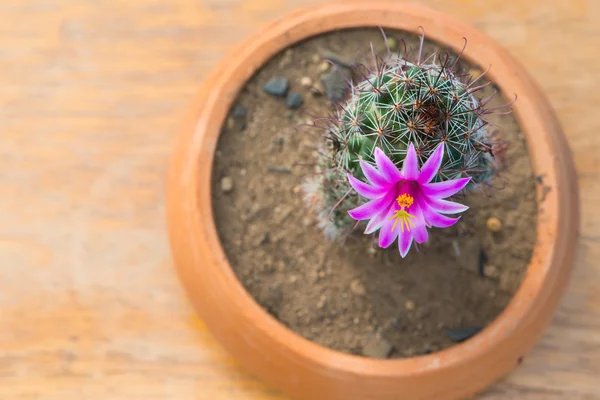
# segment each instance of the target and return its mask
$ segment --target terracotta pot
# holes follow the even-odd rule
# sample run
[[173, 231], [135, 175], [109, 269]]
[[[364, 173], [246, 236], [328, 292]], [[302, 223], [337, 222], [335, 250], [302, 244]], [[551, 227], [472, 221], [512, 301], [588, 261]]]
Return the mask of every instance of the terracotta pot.
[[[563, 291], [572, 266], [579, 221], [577, 180], [571, 156], [557, 120], [547, 100], [528, 74], [502, 47], [474, 28], [440, 13], [418, 5], [393, 1], [363, 1], [328, 4], [305, 9], [286, 16], [254, 35], [227, 56], [207, 79], [193, 103], [173, 155], [168, 186], [168, 217], [172, 249], [180, 277], [197, 311], [217, 340], [254, 374], [297, 398], [316, 400], [381, 399], [456, 399], [471, 395], [493, 382], [517, 365], [548, 323]], [[526, 137], [529, 154], [535, 174], [543, 176], [544, 185], [551, 188], [546, 194], [538, 184], [539, 209], [536, 246], [523, 284], [502, 314], [478, 335], [463, 343], [437, 353], [408, 359], [378, 360], [344, 354], [322, 347], [295, 334], [263, 310], [244, 289], [231, 268], [218, 238], [211, 206], [211, 177], [213, 160], [218, 137], [229, 108], [248, 78], [271, 57], [297, 41], [333, 29], [378, 26], [416, 32], [419, 25], [424, 27], [428, 38], [459, 51], [466, 36], [469, 44], [464, 55], [468, 61], [484, 69], [493, 66], [488, 77], [508, 95], [518, 93], [519, 99], [514, 106], [514, 113]]]

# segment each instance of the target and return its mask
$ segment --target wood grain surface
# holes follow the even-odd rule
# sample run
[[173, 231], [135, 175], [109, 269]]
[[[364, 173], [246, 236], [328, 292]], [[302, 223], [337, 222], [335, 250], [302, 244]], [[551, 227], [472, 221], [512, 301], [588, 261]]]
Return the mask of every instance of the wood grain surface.
[[[181, 115], [208, 71], [230, 48], [266, 22], [296, 8], [319, 1], [296, 0], [3, 0], [0, 4], [0, 270], [0, 399], [101, 400], [167, 399], [172, 400], [287, 399], [284, 395], [253, 378], [219, 347], [192, 310], [173, 270], [166, 236], [164, 198], [166, 167]], [[508, 48], [540, 82], [557, 111], [574, 154], [579, 176], [583, 216], [578, 262], [567, 293], [549, 329], [519, 369], [480, 397], [486, 399], [600, 399], [600, 213], [595, 209], [600, 203], [600, 90], [600, 2], [593, 0], [520, 1], [428, 0], [423, 3], [448, 12], [479, 27]]]

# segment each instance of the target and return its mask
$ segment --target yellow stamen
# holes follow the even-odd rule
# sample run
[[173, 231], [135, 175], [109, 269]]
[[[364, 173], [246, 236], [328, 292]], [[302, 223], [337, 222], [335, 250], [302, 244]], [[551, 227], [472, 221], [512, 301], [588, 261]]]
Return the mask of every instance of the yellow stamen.
[[401, 208], [400, 210], [396, 210], [394, 215], [389, 220], [395, 220], [392, 229], [393, 232], [398, 222], [401, 221], [400, 227], [402, 232], [405, 232], [405, 227], [409, 233], [411, 228], [415, 226], [412, 220], [415, 216], [408, 213], [405, 209], [411, 207], [415, 199], [409, 194], [403, 193], [396, 199], [398, 204]]
[[411, 228], [415, 226], [412, 220], [410, 220], [415, 218], [415, 216], [410, 214], [404, 210], [397, 210], [394, 215], [389, 220], [395, 219], [394, 223], [392, 227], [393, 232], [399, 220], [401, 222], [400, 228], [403, 233], [406, 228], [409, 233]]

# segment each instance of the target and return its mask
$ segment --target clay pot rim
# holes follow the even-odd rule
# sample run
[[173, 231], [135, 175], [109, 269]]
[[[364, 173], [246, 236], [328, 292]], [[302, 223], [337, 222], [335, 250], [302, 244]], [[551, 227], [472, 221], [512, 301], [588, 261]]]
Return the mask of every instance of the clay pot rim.
[[[413, 376], [461, 365], [484, 356], [530, 325], [537, 328], [536, 337], [546, 321], [540, 315], [545, 307], [553, 307], [551, 298], [564, 290], [566, 276], [572, 264], [574, 243], [578, 226], [578, 194], [571, 161], [555, 117], [542, 93], [521, 66], [503, 49], [488, 37], [469, 26], [440, 13], [416, 4], [383, 1], [355, 2], [347, 1], [310, 7], [293, 13], [261, 30], [232, 51], [216, 68], [193, 103], [176, 147], [176, 155], [172, 161], [168, 186], [168, 212], [171, 244], [181, 279], [200, 315], [214, 335], [221, 338], [218, 325], [202, 305], [210, 301], [191, 280], [200, 279], [208, 272], [211, 280], [230, 289], [224, 300], [237, 318], [255, 326], [274, 347], [273, 352], [279, 355], [291, 354], [324, 370], [332, 370], [354, 376], [395, 377]], [[480, 333], [467, 341], [436, 353], [404, 359], [377, 360], [334, 351], [303, 338], [287, 328], [264, 310], [246, 291], [231, 268], [218, 238], [211, 206], [211, 187], [212, 165], [220, 129], [238, 92], [257, 69], [276, 53], [306, 38], [339, 29], [379, 26], [415, 33], [420, 25], [425, 28], [426, 37], [458, 52], [463, 46], [462, 35], [467, 36], [470, 43], [463, 56], [471, 63], [485, 69], [489, 63], [493, 64], [488, 77], [505, 93], [519, 92], [519, 99], [513, 108], [517, 120], [528, 141], [528, 153], [535, 175], [544, 175], [544, 184], [552, 188], [542, 199], [542, 188], [538, 185], [538, 215], [536, 244], [525, 280], [505, 310]], [[226, 314], [219, 317], [229, 323], [231, 315]], [[531, 146], [531, 142], [536, 137], [541, 139]], [[223, 344], [231, 349], [232, 341]], [[208, 250], [210, 254], [200, 254], [201, 250]], [[358, 23], [356, 15], [364, 16]]]

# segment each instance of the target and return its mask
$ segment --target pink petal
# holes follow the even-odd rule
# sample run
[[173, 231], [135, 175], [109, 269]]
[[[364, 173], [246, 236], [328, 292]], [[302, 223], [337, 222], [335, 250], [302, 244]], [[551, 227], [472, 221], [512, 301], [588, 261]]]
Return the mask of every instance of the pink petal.
[[370, 234], [380, 229], [385, 221], [388, 213], [388, 210], [385, 211], [378, 214], [371, 218], [365, 230], [364, 234]]
[[402, 170], [402, 174], [406, 180], [416, 180], [419, 176], [419, 168], [418, 161], [414, 145], [410, 143], [406, 156], [403, 162]]
[[404, 232], [400, 232], [398, 240], [398, 245], [401, 257], [404, 258], [407, 254], [412, 244], [413, 238], [412, 233], [406, 230]]
[[431, 226], [439, 228], [446, 228], [451, 226], [455, 224], [461, 217], [454, 218], [448, 217], [438, 213], [432, 210], [424, 210], [426, 214], [424, 214], [426, 222]]
[[385, 188], [374, 187], [367, 184], [356, 179], [352, 175], [348, 174], [347, 177], [351, 186], [355, 189], [358, 194], [368, 199], [375, 199], [379, 198], [383, 196], [387, 193], [387, 189]]
[[435, 176], [439, 170], [443, 159], [444, 153], [444, 143], [440, 143], [428, 159], [422, 166], [420, 174], [418, 178], [418, 182], [422, 184], [430, 183]]
[[427, 196], [439, 199], [451, 196], [455, 194], [459, 191], [463, 189], [469, 182], [471, 178], [461, 178], [453, 180], [436, 183], [425, 184], [421, 186], [422, 193]]
[[428, 241], [428, 233], [424, 218], [423, 212], [421, 206], [415, 203], [410, 209], [411, 213], [416, 217], [413, 219], [414, 227], [411, 227], [411, 233], [417, 243], [424, 243]]
[[370, 183], [376, 186], [383, 187], [389, 186], [390, 184], [382, 175], [379, 171], [377, 171], [373, 166], [366, 162], [361, 160], [360, 165], [363, 173]]
[[379, 199], [372, 200], [358, 207], [348, 211], [349, 215], [356, 220], [363, 220], [370, 219], [375, 217], [379, 214], [385, 214], [389, 211], [389, 207], [394, 198], [394, 192], [390, 192], [383, 197]]
[[374, 154], [376, 163], [380, 173], [389, 183], [393, 184], [403, 179], [403, 175], [401, 173], [395, 165], [384, 153], [380, 148], [376, 148]]
[[379, 239], [379, 246], [383, 248], [389, 247], [396, 239], [398, 235], [401, 230], [398, 225], [392, 232], [392, 227], [394, 224], [394, 219], [392, 218], [394, 214], [394, 207], [391, 207], [385, 218], [385, 220], [380, 230]]
[[435, 211], [439, 213], [446, 214], [453, 214], [460, 213], [466, 211], [469, 207], [456, 202], [449, 201], [441, 199], [436, 199], [431, 197], [426, 199], [428, 206]]

